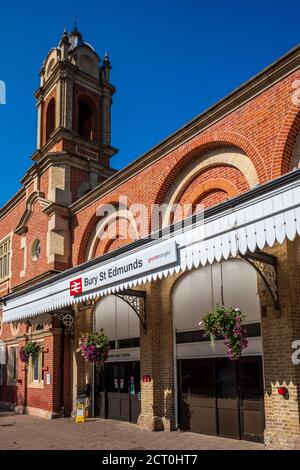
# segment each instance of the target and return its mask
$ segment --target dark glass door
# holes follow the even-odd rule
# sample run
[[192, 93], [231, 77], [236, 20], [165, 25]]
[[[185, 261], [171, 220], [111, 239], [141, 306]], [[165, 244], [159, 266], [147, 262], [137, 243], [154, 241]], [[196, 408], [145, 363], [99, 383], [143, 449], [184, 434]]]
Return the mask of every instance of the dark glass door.
[[105, 371], [100, 373], [96, 372], [95, 377], [95, 412], [96, 416], [125, 421], [136, 422], [140, 413], [141, 404], [140, 383], [140, 363], [137, 361], [133, 362], [129, 362], [109, 363], [106, 367]]
[[140, 373], [140, 363], [137, 361], [129, 363], [129, 386], [130, 408], [130, 421], [133, 423], [137, 423], [141, 410], [141, 396]]
[[103, 418], [106, 418], [106, 410], [107, 408], [105, 386], [105, 372], [103, 371], [99, 372], [95, 367], [94, 380], [94, 410], [95, 416]]
[[264, 421], [263, 386], [261, 357], [244, 357], [238, 361], [231, 361], [227, 358], [195, 359], [182, 360], [178, 361], [178, 400], [179, 422], [181, 429], [206, 434], [218, 435], [226, 437], [261, 441], [263, 439]]
[[130, 412], [129, 401], [128, 384], [129, 380], [128, 369], [128, 363], [115, 363], [111, 364], [108, 364], [107, 371], [107, 417], [110, 419], [115, 419], [119, 420], [130, 421]]
[[216, 361], [216, 383], [217, 405], [218, 434], [224, 437], [229, 437], [239, 439], [240, 437], [239, 408], [238, 384], [237, 367], [237, 363], [226, 358], [218, 358]]
[[264, 413], [263, 390], [262, 363], [261, 357], [245, 357], [241, 360], [240, 367], [240, 378], [241, 400], [240, 406], [241, 430], [242, 439], [261, 441], [263, 440], [263, 433], [265, 424]]
[[195, 432], [215, 435], [217, 432], [216, 409], [215, 384], [214, 375], [214, 367], [213, 360], [209, 359], [201, 360], [187, 360], [179, 362], [179, 375], [181, 378], [181, 387], [179, 395], [179, 399], [180, 403], [179, 408], [181, 429]]

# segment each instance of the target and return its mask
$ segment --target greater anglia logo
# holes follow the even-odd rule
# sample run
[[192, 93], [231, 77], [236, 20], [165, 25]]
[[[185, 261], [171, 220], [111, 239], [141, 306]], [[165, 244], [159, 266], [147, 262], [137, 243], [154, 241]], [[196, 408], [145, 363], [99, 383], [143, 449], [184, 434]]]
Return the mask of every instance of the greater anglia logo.
[[82, 293], [82, 278], [78, 278], [70, 282], [70, 295], [73, 296], [78, 295]]
[[156, 261], [162, 258], [167, 257], [172, 253], [170, 251], [166, 251], [166, 252], [153, 256], [148, 259], [149, 264], [154, 261]]

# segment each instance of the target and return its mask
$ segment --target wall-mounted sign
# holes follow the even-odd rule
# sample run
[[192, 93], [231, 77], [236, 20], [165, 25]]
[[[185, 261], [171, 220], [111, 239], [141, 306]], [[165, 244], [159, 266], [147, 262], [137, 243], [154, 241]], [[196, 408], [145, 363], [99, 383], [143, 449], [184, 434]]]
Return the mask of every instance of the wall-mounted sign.
[[140, 360], [140, 349], [138, 348], [130, 348], [132, 349], [118, 350], [110, 350], [108, 354], [108, 362], [120, 362], [128, 360]]
[[142, 377], [142, 381], [145, 382], [151, 382], [151, 376], [149, 375], [145, 375]]
[[138, 253], [110, 263], [105, 266], [94, 269], [87, 273], [70, 281], [70, 295], [75, 296], [105, 286], [124, 279], [129, 279], [138, 275], [140, 275], [177, 262], [177, 246], [174, 240], [166, 244], [144, 251], [140, 254]]
[[46, 373], [46, 385], [51, 385], [51, 377], [50, 373]]

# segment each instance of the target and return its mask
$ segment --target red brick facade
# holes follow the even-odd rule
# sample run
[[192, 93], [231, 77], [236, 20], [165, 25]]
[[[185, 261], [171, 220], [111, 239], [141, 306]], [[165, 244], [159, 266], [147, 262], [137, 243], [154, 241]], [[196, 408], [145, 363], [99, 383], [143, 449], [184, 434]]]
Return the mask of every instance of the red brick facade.
[[[175, 203], [196, 205], [202, 203], [206, 208], [245, 192], [257, 184], [262, 184], [291, 170], [291, 163], [300, 126], [300, 109], [293, 103], [294, 81], [300, 79], [300, 48], [293, 51], [192, 122], [125, 169], [106, 179], [114, 173], [109, 168], [109, 156], [114, 150], [103, 151], [103, 130], [105, 123], [103, 93], [113, 87], [101, 76], [97, 81], [94, 77], [86, 87], [78, 83], [74, 64], [65, 69], [69, 80], [73, 82], [71, 95], [72, 111], [71, 128], [65, 121], [58, 123], [51, 142], [46, 141], [47, 107], [52, 97], [59, 107], [58, 90], [59, 78], [53, 79], [54, 88], [48, 93], [46, 79], [39, 92], [41, 103], [41, 145], [34, 157], [39, 171], [32, 170], [24, 178], [22, 190], [0, 210], [0, 241], [11, 235], [10, 275], [0, 282], [1, 296], [69, 267], [78, 265], [88, 259], [94, 231], [99, 219], [96, 210], [104, 204], [117, 202], [120, 195], [128, 197], [128, 205], [142, 203], [149, 209], [149, 226], [151, 221], [151, 204], [169, 202], [176, 193]], [[66, 335], [64, 349], [64, 404], [61, 395], [61, 327], [55, 321], [45, 329], [32, 335], [44, 342], [44, 373], [49, 372], [52, 382], [42, 388], [26, 387], [25, 365], [19, 364], [17, 379], [15, 386], [1, 385], [0, 400], [57, 414], [63, 404], [68, 414], [72, 408], [71, 396], [72, 379], [70, 375], [71, 339]], [[81, 98], [87, 101], [92, 110], [92, 142], [78, 138], [78, 103]], [[0, 338], [10, 344], [24, 345], [29, 327], [22, 323], [14, 336], [9, 324], [2, 327]], [[132, 236], [126, 239], [101, 243], [96, 239], [90, 257], [100, 256], [132, 241]], [[32, 246], [36, 239], [40, 240], [41, 251], [37, 261], [32, 258]], [[107, 170], [106, 174], [97, 173], [97, 164]], [[98, 182], [92, 187], [88, 186], [92, 177]], [[37, 194], [30, 201], [30, 194]], [[174, 221], [179, 219], [175, 212]]]

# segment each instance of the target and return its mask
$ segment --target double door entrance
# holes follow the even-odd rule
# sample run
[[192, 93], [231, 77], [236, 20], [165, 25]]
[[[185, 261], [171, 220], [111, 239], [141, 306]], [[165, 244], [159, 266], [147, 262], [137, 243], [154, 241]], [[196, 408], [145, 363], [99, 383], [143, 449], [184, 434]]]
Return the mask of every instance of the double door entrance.
[[195, 432], [239, 439], [262, 441], [264, 428], [263, 380], [261, 356], [244, 357], [237, 361], [231, 361], [226, 358], [192, 359], [178, 360], [178, 385], [179, 421], [181, 429]]
[[140, 413], [141, 407], [140, 376], [140, 365], [139, 361], [134, 361], [130, 362], [122, 362], [108, 363], [104, 372], [95, 372], [95, 415], [99, 417], [137, 423], [138, 417]]

